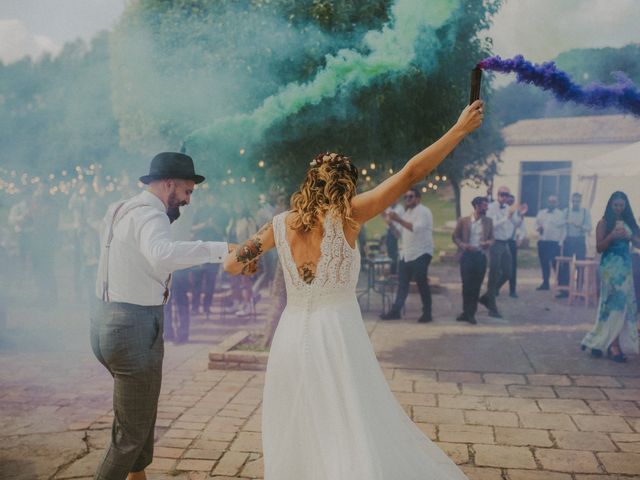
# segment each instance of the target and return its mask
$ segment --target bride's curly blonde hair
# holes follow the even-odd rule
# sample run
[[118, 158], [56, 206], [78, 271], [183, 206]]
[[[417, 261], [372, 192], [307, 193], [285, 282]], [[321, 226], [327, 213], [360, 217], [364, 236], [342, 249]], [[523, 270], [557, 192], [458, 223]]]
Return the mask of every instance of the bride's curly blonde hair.
[[291, 212], [296, 213], [292, 217], [291, 228], [297, 231], [309, 232], [317, 226], [319, 219], [329, 214], [340, 219], [352, 228], [357, 228], [357, 222], [352, 218], [351, 201], [355, 195], [358, 176], [357, 168], [353, 165], [348, 157], [340, 154], [327, 152], [316, 156], [311, 165], [299, 190], [292, 195], [291, 202]]

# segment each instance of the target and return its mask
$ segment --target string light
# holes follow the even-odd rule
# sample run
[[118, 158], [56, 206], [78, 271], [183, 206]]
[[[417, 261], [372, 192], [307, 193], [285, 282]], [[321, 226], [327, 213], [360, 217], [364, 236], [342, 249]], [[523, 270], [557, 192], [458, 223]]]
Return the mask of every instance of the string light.
[[367, 182], [371, 181], [371, 177], [370, 176], [366, 176], [366, 180]]
[[264, 168], [265, 164], [264, 160], [259, 160], [258, 165], [259, 168]]
[[362, 169], [362, 175], [367, 175], [367, 171], [366, 169]]
[[394, 172], [393, 168], [389, 168], [388, 172], [390, 173], [388, 174], [393, 174]]
[[447, 177], [446, 176], [442, 176], [442, 181], [446, 182], [447, 181]]
[[376, 166], [376, 164], [375, 163], [371, 163], [370, 165], [370, 169], [373, 170], [375, 170]]
[[240, 150], [240, 155], [244, 155], [245, 154], [245, 150], [246, 149], [242, 148]]

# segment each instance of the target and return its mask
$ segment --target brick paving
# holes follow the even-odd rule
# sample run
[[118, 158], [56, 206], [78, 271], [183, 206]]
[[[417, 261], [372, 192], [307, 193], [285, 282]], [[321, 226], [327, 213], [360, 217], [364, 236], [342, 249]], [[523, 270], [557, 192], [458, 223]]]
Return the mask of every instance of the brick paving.
[[[570, 308], [551, 300], [548, 292], [534, 292], [536, 272], [522, 275], [520, 300], [498, 298], [505, 319], [497, 320], [480, 315], [476, 327], [454, 321], [461, 297], [454, 268], [436, 270], [447, 291], [434, 296], [434, 324], [414, 324], [416, 298], [411, 299], [404, 321], [378, 322], [376, 308], [365, 314], [365, 322], [385, 374], [396, 397], [423, 432], [433, 440], [474, 480], [583, 480], [640, 478], [640, 361], [635, 357], [624, 366], [605, 359], [593, 360], [579, 350], [577, 342], [590, 326], [596, 310], [579, 307]], [[68, 347], [63, 353], [40, 342], [28, 349], [16, 343], [0, 350], [3, 371], [0, 375], [0, 470], [3, 479], [89, 479], [108, 440], [112, 415], [110, 409], [111, 379], [92, 356], [81, 328], [75, 329], [83, 334], [57, 342]], [[193, 344], [167, 345], [163, 387], [159, 405], [155, 459], [148, 471], [150, 479], [261, 479], [263, 475], [260, 431], [263, 372], [208, 370], [206, 357], [210, 346], [234, 331], [251, 325], [221, 325], [195, 318]], [[82, 318], [68, 320], [82, 326]]]

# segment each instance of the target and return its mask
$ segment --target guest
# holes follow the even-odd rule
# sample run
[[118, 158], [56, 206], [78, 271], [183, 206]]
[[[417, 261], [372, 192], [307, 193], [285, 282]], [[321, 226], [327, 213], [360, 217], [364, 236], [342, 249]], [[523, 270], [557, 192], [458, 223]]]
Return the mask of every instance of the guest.
[[549, 281], [550, 274], [552, 267], [555, 271], [555, 259], [560, 253], [560, 245], [564, 238], [566, 233], [566, 226], [565, 213], [557, 207], [558, 201], [556, 195], [549, 195], [547, 202], [547, 208], [540, 211], [536, 218], [537, 230], [540, 236], [538, 243], [538, 254], [542, 272], [542, 283], [536, 290], [549, 290], [550, 286]]
[[[205, 240], [211, 238], [226, 239], [225, 228], [229, 221], [229, 213], [223, 204], [217, 204], [215, 197], [209, 193], [205, 198], [205, 202], [196, 208], [194, 216], [194, 224], [192, 228], [193, 240]], [[206, 263], [191, 269], [192, 281], [191, 313], [199, 313], [200, 305], [208, 321], [210, 313], [220, 265], [216, 263]]]
[[[253, 286], [253, 296], [257, 302], [261, 297], [260, 291], [264, 288], [269, 286], [273, 280], [275, 272], [277, 257], [277, 252], [274, 250], [265, 253], [261, 258], [261, 263], [257, 277]], [[276, 185], [272, 185], [269, 190], [268, 195], [262, 199], [261, 205], [256, 214], [256, 223], [259, 228], [272, 221], [275, 211], [275, 206], [276, 200], [280, 192], [280, 188]]]
[[472, 204], [474, 211], [470, 216], [459, 219], [452, 237], [460, 252], [460, 270], [462, 282], [463, 313], [457, 317], [457, 321], [465, 321], [472, 324], [476, 324], [475, 315], [480, 291], [487, 267], [487, 256], [489, 248], [493, 242], [493, 229], [492, 220], [486, 217], [488, 206], [488, 198], [478, 196], [473, 199]]
[[[191, 275], [194, 267], [174, 271], [171, 276], [170, 287], [171, 294], [164, 308], [164, 341], [173, 341], [177, 344], [186, 343], [189, 338], [190, 318], [188, 293], [192, 290]], [[194, 219], [194, 209], [186, 209], [178, 207], [180, 212], [174, 218], [170, 217], [171, 224], [169, 229], [172, 242], [189, 242], [192, 238], [191, 231]]]
[[[511, 268], [509, 280], [509, 296], [512, 298], [518, 298], [517, 291], [517, 256], [518, 250], [522, 242], [526, 237], [526, 228], [524, 222], [524, 216], [528, 210], [528, 204], [522, 204], [514, 213], [513, 217], [514, 227], [514, 231], [512, 236], [508, 241], [508, 245], [511, 257]], [[509, 195], [507, 203], [511, 208], [515, 203], [515, 198], [513, 195]]]
[[595, 325], [582, 341], [581, 346], [583, 350], [590, 347], [592, 356], [599, 357], [606, 351], [609, 358], [617, 362], [626, 362], [625, 352], [639, 354], [639, 346], [636, 314], [637, 308], [635, 298], [630, 250], [630, 243], [637, 247], [640, 243], [640, 229], [634, 217], [626, 194], [617, 190], [611, 196], [607, 204], [604, 216], [598, 223], [596, 229], [596, 250], [602, 254], [599, 267], [600, 277], [600, 300]]
[[389, 214], [394, 211], [400, 215], [404, 214], [404, 208], [399, 201], [395, 205], [389, 208], [384, 212], [383, 217], [384, 220], [387, 225], [387, 229], [385, 237], [386, 248], [387, 250], [387, 255], [391, 260], [390, 273], [396, 275], [397, 271], [399, 252], [399, 240], [401, 237], [401, 231], [397, 225], [389, 218]]
[[401, 312], [409, 292], [409, 284], [413, 278], [416, 282], [421, 297], [423, 312], [417, 322], [423, 323], [432, 322], [431, 295], [427, 277], [428, 269], [433, 253], [433, 240], [432, 236], [433, 220], [431, 211], [425, 206], [421, 204], [421, 193], [419, 187], [413, 187], [404, 194], [405, 212], [401, 215], [394, 211], [389, 213], [389, 218], [401, 228], [401, 241], [402, 247], [398, 269], [399, 283], [395, 301], [390, 310], [379, 317], [384, 320], [401, 319]]
[[[227, 235], [231, 243], [241, 243], [245, 241], [255, 234], [258, 230], [257, 225], [251, 214], [245, 201], [239, 199], [235, 204], [235, 214], [231, 219], [227, 229]], [[234, 277], [232, 282], [234, 294], [234, 299], [239, 305], [239, 309], [235, 312], [236, 316], [249, 316], [253, 311], [253, 298], [252, 291], [253, 281], [251, 277], [243, 275]]]
[[[563, 242], [562, 255], [568, 257], [575, 255], [577, 260], [584, 260], [586, 256], [586, 237], [590, 232], [592, 227], [591, 216], [589, 211], [581, 206], [582, 195], [576, 191], [572, 196], [572, 203], [571, 208], [567, 209], [565, 217], [566, 225], [566, 236]], [[569, 268], [567, 264], [562, 264], [558, 273], [558, 284], [565, 286], [569, 284]], [[556, 295], [556, 298], [564, 298], [568, 296], [568, 292], [562, 291]]]
[[512, 265], [511, 255], [508, 244], [509, 240], [512, 239], [517, 221], [516, 213], [517, 209], [516, 205], [509, 206], [507, 202], [511, 194], [508, 187], [503, 186], [498, 189], [497, 200], [490, 203], [486, 214], [493, 222], [494, 243], [490, 246], [489, 265], [489, 279], [486, 293], [479, 298], [479, 302], [487, 308], [491, 317], [496, 318], [502, 318], [496, 303], [496, 297], [500, 288], [508, 281], [511, 275]]

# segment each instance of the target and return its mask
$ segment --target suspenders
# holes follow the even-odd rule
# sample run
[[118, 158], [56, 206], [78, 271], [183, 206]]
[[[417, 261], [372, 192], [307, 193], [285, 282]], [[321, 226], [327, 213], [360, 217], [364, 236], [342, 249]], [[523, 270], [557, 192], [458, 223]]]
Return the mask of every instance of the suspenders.
[[[151, 206], [146, 204], [135, 204], [126, 209], [118, 219], [119, 212], [126, 202], [121, 202], [116, 208], [111, 223], [106, 243], [104, 249], [104, 268], [103, 281], [102, 300], [105, 302], [109, 302], [109, 278], [108, 274], [109, 266], [109, 253], [114, 234], [114, 226], [127, 214], [138, 207]], [[171, 278], [171, 274], [170, 273], [165, 283], [165, 290], [163, 294], [163, 305], [167, 303], [169, 295], [169, 286]]]

